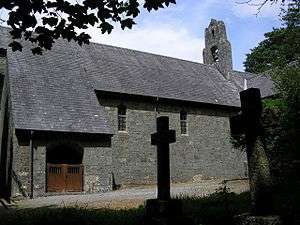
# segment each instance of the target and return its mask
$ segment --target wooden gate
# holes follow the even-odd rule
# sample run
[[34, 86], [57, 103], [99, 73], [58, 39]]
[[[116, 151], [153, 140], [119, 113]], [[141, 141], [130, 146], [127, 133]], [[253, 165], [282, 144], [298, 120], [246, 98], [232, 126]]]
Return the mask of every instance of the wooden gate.
[[47, 191], [50, 192], [79, 192], [83, 191], [83, 166], [82, 164], [78, 165], [62, 164], [52, 164], [48, 163], [47, 166]]

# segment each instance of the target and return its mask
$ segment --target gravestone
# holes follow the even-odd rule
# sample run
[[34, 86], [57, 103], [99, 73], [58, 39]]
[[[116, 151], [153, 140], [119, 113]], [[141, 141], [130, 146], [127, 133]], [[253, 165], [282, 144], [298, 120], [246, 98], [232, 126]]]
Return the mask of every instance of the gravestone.
[[169, 144], [176, 142], [176, 135], [175, 130], [169, 130], [169, 118], [163, 116], [157, 118], [157, 132], [151, 135], [151, 144], [157, 146], [157, 199], [150, 199], [146, 201], [146, 219], [149, 224], [178, 224], [179, 220], [178, 219], [182, 214], [182, 205], [180, 200], [175, 199], [171, 199], [170, 192], [170, 157], [169, 153], [170, 149]]
[[278, 216], [269, 216], [273, 213], [272, 204], [272, 184], [268, 159], [265, 152], [262, 138], [263, 130], [261, 122], [262, 106], [261, 97], [259, 89], [251, 88], [244, 91], [240, 92], [241, 108], [241, 114], [231, 118], [230, 122], [231, 126], [231, 131], [233, 135], [245, 134], [246, 144], [246, 149], [248, 164], [250, 190], [253, 207], [251, 214], [237, 216], [237, 224], [250, 224], [248, 225], [257, 224], [273, 224], [275, 225], [280, 224]]

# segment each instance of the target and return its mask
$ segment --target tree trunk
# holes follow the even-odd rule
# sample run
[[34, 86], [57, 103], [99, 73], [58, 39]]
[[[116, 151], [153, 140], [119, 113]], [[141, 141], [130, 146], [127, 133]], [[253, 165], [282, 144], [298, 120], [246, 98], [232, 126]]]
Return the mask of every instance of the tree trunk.
[[249, 174], [249, 178], [250, 188], [253, 206], [253, 213], [256, 215], [266, 215], [272, 212], [272, 181], [270, 173], [270, 169], [269, 162], [264, 149], [263, 144], [260, 138], [255, 135], [249, 134], [247, 138], [247, 153]]

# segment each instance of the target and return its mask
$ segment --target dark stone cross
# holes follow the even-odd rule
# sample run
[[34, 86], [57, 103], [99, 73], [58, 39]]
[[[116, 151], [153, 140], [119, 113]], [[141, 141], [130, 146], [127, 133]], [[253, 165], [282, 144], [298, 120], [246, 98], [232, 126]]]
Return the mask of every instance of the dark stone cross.
[[188, 219], [184, 218], [182, 211], [182, 203], [180, 199], [171, 199], [170, 194], [170, 157], [169, 153], [170, 149], [169, 144], [176, 142], [176, 135], [175, 130], [169, 130], [169, 121], [168, 117], [162, 116], [157, 118], [157, 132], [151, 135], [151, 144], [157, 146], [157, 199], [150, 199], [146, 200], [146, 224], [153, 225], [164, 225], [187, 224], [191, 224]]
[[158, 191], [157, 198], [160, 200], [170, 200], [170, 161], [169, 150], [170, 152], [169, 144], [176, 142], [176, 135], [175, 130], [169, 130], [169, 118], [163, 116], [157, 118], [157, 132], [151, 135], [151, 144], [157, 146], [157, 181]]
[[241, 109], [241, 114], [230, 118], [231, 134], [236, 135], [245, 134], [246, 142], [246, 150], [248, 163], [249, 179], [250, 188], [253, 206], [253, 213], [257, 215], [266, 215], [272, 212], [271, 182], [270, 169], [268, 160], [264, 148], [262, 136], [263, 130], [261, 122], [262, 106], [261, 97], [259, 89], [251, 88], [244, 91], [240, 92]]

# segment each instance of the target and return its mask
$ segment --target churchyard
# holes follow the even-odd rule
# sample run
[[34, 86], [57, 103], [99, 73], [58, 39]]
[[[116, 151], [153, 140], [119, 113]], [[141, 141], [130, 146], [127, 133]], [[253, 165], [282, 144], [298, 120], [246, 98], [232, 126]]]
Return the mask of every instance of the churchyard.
[[[16, 208], [11, 209], [9, 213], [1, 215], [0, 224], [15, 224], [34, 225], [41, 224], [41, 220], [46, 225], [58, 224], [91, 225], [95, 223], [100, 224], [124, 225], [122, 224], [143, 224], [145, 211], [144, 204], [145, 199], [157, 197], [155, 187], [134, 188], [96, 195], [83, 195], [55, 196], [18, 202]], [[204, 181], [187, 184], [179, 184], [171, 186], [173, 197], [183, 200], [183, 213], [197, 224], [205, 224], [210, 221], [214, 224], [230, 224], [235, 212], [246, 212], [250, 207], [248, 203], [249, 197], [247, 181], [234, 181], [228, 182], [227, 186], [230, 190], [241, 194], [225, 193], [219, 188], [224, 186], [219, 179], [214, 181]], [[227, 199], [225, 204], [224, 199]], [[206, 196], [201, 195], [206, 194]]]
[[[78, 34], [73, 30], [86, 28], [98, 24], [102, 34], [109, 33], [115, 28], [109, 22], [120, 23], [122, 29], [135, 25], [135, 17], [139, 15], [139, 2], [144, 2], [143, 8], [150, 11], [176, 4], [174, 0], [132, 0], [124, 2], [87, 0], [83, 1], [37, 1], [5, 1], [0, 7], [5, 13], [0, 25], [0, 225], [232, 225], [300, 225], [300, 151], [300, 38], [300, 0], [285, 0], [245, 1], [236, 4], [257, 6], [258, 13], [268, 2], [272, 6], [279, 4], [282, 25], [264, 34], [264, 39], [246, 55], [240, 44], [255, 39], [258, 23], [251, 23], [237, 18], [212, 19], [204, 29], [202, 56], [203, 63], [99, 43], [89, 43], [91, 36], [84, 33]], [[232, 43], [245, 57], [242, 71], [234, 69]], [[224, 12], [230, 14], [226, 7], [227, 2], [222, 5], [222, 18]], [[173, 44], [172, 49], [185, 44], [181, 40], [179, 44]], [[69, 15], [65, 20], [56, 11]], [[230, 33], [226, 31], [225, 22], [231, 26]], [[191, 36], [194, 32], [188, 31], [183, 36]], [[176, 36], [170, 30], [166, 36]], [[150, 41], [142, 40], [144, 46]], [[234, 34], [233, 42], [228, 38]], [[176, 34], [182, 30], [176, 27]]]
[[[17, 224], [32, 225], [39, 224], [44, 220], [46, 225], [59, 224], [103, 224], [129, 225], [139, 224], [162, 225], [186, 224], [191, 225], [202, 224], [213, 225], [221, 224], [225, 225], [233, 224], [242, 225], [246, 224], [273, 225], [286, 224], [289, 220], [288, 216], [282, 213], [282, 199], [285, 195], [276, 193], [271, 187], [270, 167], [260, 139], [262, 124], [261, 126], [262, 103], [259, 89], [252, 88], [241, 92], [241, 113], [231, 118], [231, 127], [233, 134], [244, 132], [246, 140], [246, 149], [249, 162], [249, 177], [250, 191], [239, 181], [236, 192], [232, 192], [229, 185], [231, 181], [224, 182], [209, 181], [190, 184], [191, 189], [185, 184], [171, 187], [170, 174], [170, 145], [176, 142], [176, 136], [175, 131], [169, 129], [169, 117], [163, 116], [157, 118], [157, 132], [151, 135], [151, 144], [157, 146], [157, 188], [132, 189], [117, 191], [101, 195], [71, 196], [56, 196], [37, 199], [21, 202], [19, 206], [3, 213], [0, 224]], [[196, 191], [197, 184], [201, 188], [206, 187], [206, 191]], [[215, 191], [211, 192], [214, 187]]]

